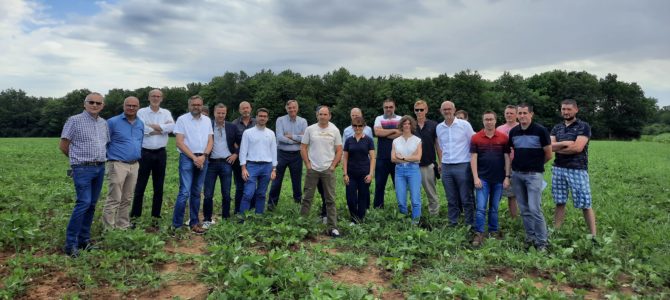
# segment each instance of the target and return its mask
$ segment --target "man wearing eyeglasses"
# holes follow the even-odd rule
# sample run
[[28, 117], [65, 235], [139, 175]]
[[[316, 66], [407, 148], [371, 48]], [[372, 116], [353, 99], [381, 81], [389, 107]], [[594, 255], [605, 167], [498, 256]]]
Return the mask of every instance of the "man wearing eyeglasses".
[[417, 122], [417, 127], [415, 131], [415, 135], [421, 138], [422, 152], [421, 160], [419, 162], [422, 186], [429, 200], [429, 213], [436, 216], [439, 212], [439, 201], [436, 189], [436, 155], [441, 158], [437, 141], [436, 129], [438, 124], [434, 120], [427, 119], [428, 105], [424, 100], [420, 99], [414, 103], [414, 110]]
[[401, 135], [398, 125], [401, 118], [400, 116], [395, 115], [395, 100], [388, 98], [383, 101], [383, 108], [384, 114], [375, 118], [374, 127], [374, 132], [378, 139], [378, 154], [375, 169], [375, 185], [374, 208], [383, 208], [384, 204], [384, 199], [386, 184], [388, 177], [394, 182], [395, 172], [395, 165], [391, 160], [391, 153], [393, 140]]
[[108, 195], [103, 210], [102, 222], [106, 230], [117, 229], [126, 229], [131, 227], [129, 217], [132, 199], [138, 175], [139, 165], [138, 161], [141, 157], [141, 151], [144, 132], [144, 123], [136, 116], [139, 108], [139, 99], [132, 96], [125, 99], [123, 105], [123, 113], [109, 119], [108, 124], [110, 140], [107, 146], [107, 169]]
[[86, 96], [84, 103], [84, 112], [68, 118], [63, 128], [59, 148], [63, 154], [69, 158], [76, 195], [76, 202], [66, 230], [66, 237], [64, 250], [65, 254], [74, 257], [78, 257], [80, 249], [88, 249], [90, 244], [90, 231], [95, 211], [95, 207], [101, 191], [104, 178], [106, 154], [107, 150], [106, 145], [109, 141], [109, 134], [107, 122], [99, 114], [104, 107], [104, 99], [102, 95], [94, 92]]

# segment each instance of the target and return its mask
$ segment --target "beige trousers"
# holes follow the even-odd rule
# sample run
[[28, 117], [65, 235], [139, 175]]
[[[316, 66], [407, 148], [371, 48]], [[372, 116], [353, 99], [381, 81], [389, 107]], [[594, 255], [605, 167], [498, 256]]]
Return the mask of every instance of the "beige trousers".
[[139, 163], [128, 164], [118, 161], [107, 163], [107, 168], [108, 194], [103, 210], [102, 221], [105, 229], [126, 229], [130, 227], [130, 222], [129, 217], [133, 196], [138, 174], [139, 167]]
[[334, 171], [327, 170], [320, 172], [310, 169], [308, 169], [305, 176], [304, 184], [303, 197], [301, 203], [301, 215], [306, 216], [309, 214], [316, 187], [320, 179], [321, 180], [324, 192], [327, 217], [327, 226], [329, 230], [336, 229], [337, 227], [337, 214], [335, 198], [336, 180], [334, 175]]
[[427, 166], [421, 166], [420, 171], [422, 178], [421, 180], [422, 186], [427, 196], [429, 205], [429, 213], [432, 215], [437, 215], [439, 212], [439, 202], [437, 193], [436, 188], [436, 180], [434, 170], [434, 164], [431, 164]]

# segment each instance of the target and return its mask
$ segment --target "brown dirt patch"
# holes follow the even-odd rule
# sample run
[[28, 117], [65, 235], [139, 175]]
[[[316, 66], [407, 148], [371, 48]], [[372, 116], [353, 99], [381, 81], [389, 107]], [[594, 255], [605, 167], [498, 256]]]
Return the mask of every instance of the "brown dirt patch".
[[191, 273], [195, 272], [195, 265], [191, 263], [180, 264], [177, 262], [169, 262], [167, 263], [158, 265], [157, 268], [158, 271], [163, 274], [182, 273], [186, 272], [187, 273]]
[[131, 298], [142, 299], [173, 299], [177, 297], [184, 299], [206, 299], [209, 293], [209, 288], [202, 283], [194, 282], [169, 282], [157, 290], [147, 291], [136, 296], [131, 294]]
[[[378, 297], [385, 299], [405, 299], [404, 295], [400, 291], [393, 289], [389, 289], [390, 285], [387, 279], [388, 275], [384, 270], [380, 268], [375, 264], [377, 258], [370, 257], [366, 266], [359, 269], [348, 267], [343, 267], [334, 272], [335, 273], [326, 276], [334, 281], [349, 285], [364, 286], [372, 286], [372, 292]], [[335, 249], [325, 249], [323, 250], [329, 253], [334, 254], [340, 253]]]
[[206, 253], [207, 244], [202, 236], [194, 235], [190, 235], [189, 239], [180, 240], [166, 243], [165, 247], [165, 251], [170, 253], [181, 254], [190, 254], [201, 255]]
[[499, 268], [490, 270], [487, 275], [482, 278], [476, 282], [476, 285], [481, 288], [485, 285], [495, 283], [498, 278], [502, 279], [506, 282], [510, 282], [515, 280], [515, 275], [512, 269], [506, 267], [504, 268]]
[[52, 272], [46, 273], [34, 279], [21, 299], [57, 299], [62, 298], [63, 295], [70, 293], [78, 292], [78, 287], [75, 280], [71, 279], [63, 272], [58, 271], [56, 272]]

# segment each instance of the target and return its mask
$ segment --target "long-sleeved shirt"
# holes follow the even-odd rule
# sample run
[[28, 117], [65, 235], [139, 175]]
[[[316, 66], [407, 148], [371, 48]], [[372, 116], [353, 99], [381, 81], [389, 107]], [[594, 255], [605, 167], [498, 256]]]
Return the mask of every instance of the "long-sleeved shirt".
[[[307, 122], [303, 117], [298, 116], [293, 120], [287, 115], [279, 117], [276, 121], [276, 126], [277, 148], [284, 151], [299, 151], [302, 138], [307, 127]], [[292, 139], [288, 138], [284, 135], [288, 133], [292, 135]]]
[[266, 128], [260, 129], [256, 126], [243, 131], [239, 157], [240, 165], [246, 165], [247, 161], [262, 162], [272, 162], [273, 167], [277, 165], [277, 145], [274, 132], [270, 129]]
[[[144, 139], [142, 143], [142, 148], [151, 149], [153, 150], [165, 147], [168, 142], [168, 134], [174, 131], [175, 122], [169, 110], [161, 108], [159, 108], [158, 112], [154, 112], [150, 107], [144, 107], [137, 111], [137, 116], [144, 124]], [[160, 126], [161, 130], [161, 134], [157, 135], [151, 135], [155, 130], [148, 125], [156, 124]]]

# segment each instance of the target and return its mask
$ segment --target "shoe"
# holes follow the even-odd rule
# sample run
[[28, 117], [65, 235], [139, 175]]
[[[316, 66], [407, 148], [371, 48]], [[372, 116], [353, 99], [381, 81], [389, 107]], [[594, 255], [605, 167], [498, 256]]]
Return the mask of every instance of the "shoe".
[[475, 236], [472, 242], [472, 246], [475, 248], [479, 248], [483, 244], [484, 238], [484, 234], [479, 232], [478, 232], [474, 234], [476, 235]]
[[194, 234], [199, 235], [203, 235], [207, 230], [203, 228], [200, 224], [196, 224], [198, 225], [191, 226], [191, 230]]
[[72, 258], [76, 258], [79, 257], [79, 249], [74, 247], [67, 247], [63, 250], [66, 255]]
[[213, 225], [216, 223], [213, 221], [205, 221], [204, 223], [203, 221], [202, 228], [207, 230], [208, 229]]
[[98, 246], [91, 242], [87, 242], [87, 243], [80, 244], [78, 245], [78, 249], [85, 251], [98, 250], [99, 248]]
[[538, 245], [540, 246], [536, 246], [536, 251], [539, 253], [546, 253], [547, 251], [547, 246], [545, 245]]
[[332, 229], [329, 234], [330, 234], [331, 237], [340, 237], [340, 234], [338, 230], [336, 229]]
[[349, 225], [351, 227], [356, 226], [356, 223], [354, 222], [350, 222]]
[[323, 216], [325, 217], [322, 217], [322, 222], [323, 224], [327, 224], [327, 217]]

